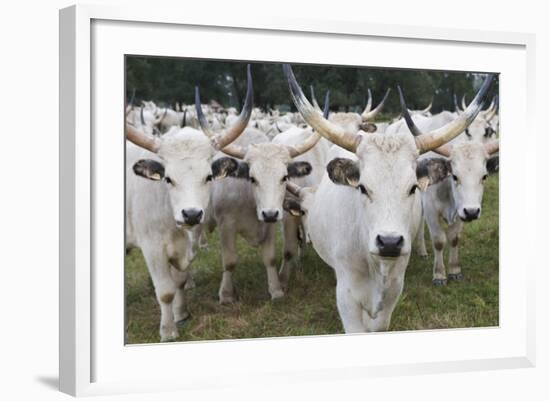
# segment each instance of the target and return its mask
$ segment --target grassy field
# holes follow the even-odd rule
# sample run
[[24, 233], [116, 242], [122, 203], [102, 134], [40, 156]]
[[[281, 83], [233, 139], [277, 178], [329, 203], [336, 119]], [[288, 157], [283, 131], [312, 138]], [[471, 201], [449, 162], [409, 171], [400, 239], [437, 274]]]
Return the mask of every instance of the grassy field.
[[[191, 317], [180, 330], [179, 341], [331, 334], [343, 332], [335, 302], [335, 279], [332, 269], [322, 262], [311, 247], [307, 246], [301, 260], [301, 266], [292, 275], [289, 293], [282, 299], [271, 302], [267, 289], [266, 273], [261, 260], [260, 251], [239, 240], [239, 262], [233, 278], [240, 299], [235, 305], [219, 306], [217, 294], [222, 272], [218, 237], [215, 231], [209, 238], [209, 248], [201, 251], [193, 263], [193, 271], [196, 288], [187, 291], [186, 297]], [[407, 330], [498, 326], [499, 294], [499, 241], [498, 174], [487, 179], [481, 220], [466, 224], [460, 248], [460, 258], [465, 281], [449, 283], [447, 287], [435, 287], [431, 285], [433, 256], [428, 232], [426, 234], [427, 246], [430, 256], [426, 261], [412, 255], [406, 275], [405, 287], [400, 300], [393, 314], [390, 330]], [[128, 344], [159, 342], [160, 309], [155, 298], [153, 286], [140, 250], [133, 250], [126, 258], [126, 282], [128, 325]], [[280, 237], [277, 248], [281, 249]]]

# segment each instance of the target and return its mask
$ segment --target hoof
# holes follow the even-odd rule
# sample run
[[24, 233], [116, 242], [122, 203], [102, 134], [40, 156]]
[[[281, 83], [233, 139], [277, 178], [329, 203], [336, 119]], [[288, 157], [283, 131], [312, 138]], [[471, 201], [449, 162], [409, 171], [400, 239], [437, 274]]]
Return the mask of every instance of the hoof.
[[161, 333], [161, 342], [173, 342], [177, 340], [179, 333], [178, 333], [176, 328], [172, 329], [174, 330], [171, 330]]
[[428, 259], [428, 254], [422, 254], [418, 256], [421, 258], [419, 259], [426, 260]]
[[194, 279], [191, 277], [189, 277], [185, 283], [184, 288], [184, 290], [190, 290], [196, 288], [196, 285]]
[[271, 298], [272, 300], [276, 300], [284, 297], [284, 293], [283, 290], [276, 290], [271, 293]]
[[450, 281], [463, 281], [464, 279], [464, 277], [462, 273], [459, 273], [455, 274], [448, 274], [447, 280]]
[[191, 318], [191, 316], [188, 312], [185, 317], [182, 318], [176, 322], [176, 326], [179, 328], [183, 327], [187, 321]]
[[222, 305], [230, 305], [234, 303], [235, 303], [236, 300], [235, 297], [231, 296], [220, 296], [219, 299], [219, 303]]
[[445, 279], [433, 279], [432, 282], [433, 285], [437, 287], [445, 286], [447, 284], [447, 280]]
[[235, 299], [232, 297], [225, 297], [223, 298], [224, 299], [220, 298], [219, 303], [222, 305], [231, 305], [235, 303]]

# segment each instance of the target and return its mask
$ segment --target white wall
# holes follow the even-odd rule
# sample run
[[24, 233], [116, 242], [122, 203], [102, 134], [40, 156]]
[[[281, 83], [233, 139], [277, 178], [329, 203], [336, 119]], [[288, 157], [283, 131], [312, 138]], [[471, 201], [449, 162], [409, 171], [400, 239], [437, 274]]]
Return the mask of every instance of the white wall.
[[[2, 178], [3, 188], [0, 192], [0, 227], [3, 277], [0, 282], [1, 310], [0, 361], [1, 393], [11, 393], [5, 399], [54, 399], [65, 397], [55, 391], [57, 376], [57, 294], [58, 288], [57, 253], [58, 99], [58, 8], [72, 4], [67, 1], [56, 0], [48, 1], [29, 0], [2, 3], [0, 30], [0, 111], [3, 143]], [[550, 39], [548, 15], [542, 1], [513, 2], [466, 0], [450, 2], [422, 0], [413, 1], [379, 2], [370, 1], [304, 2], [280, 0], [274, 3], [235, 1], [218, 1], [229, 12], [253, 12], [255, 7], [259, 13], [293, 14], [339, 20], [362, 19], [373, 22], [496, 30], [533, 32], [537, 34], [537, 64], [538, 80], [537, 107], [539, 116], [546, 116], [547, 101]], [[550, 371], [549, 291], [545, 289], [550, 280], [550, 267], [544, 257], [538, 267], [537, 282], [538, 367], [534, 369], [378, 379], [357, 383], [329, 383], [322, 385], [265, 389], [252, 388], [246, 393], [233, 390], [224, 392], [223, 397], [245, 399], [313, 399], [329, 399], [391, 397], [456, 400], [504, 397], [518, 399], [548, 399]], [[200, 2], [155, 0], [146, 2], [158, 7], [171, 2], [191, 12], [202, 4], [211, 9], [216, 1]], [[546, 212], [541, 216], [538, 233], [528, 233], [544, 250], [550, 237], [542, 228], [550, 226]], [[549, 144], [550, 131], [542, 129], [542, 117], [537, 127], [539, 153]], [[541, 207], [549, 204], [548, 180], [541, 181], [538, 202]], [[130, 399], [159, 399], [165, 396], [141, 395]], [[539, 172], [546, 171], [543, 157], [539, 157]], [[97, 1], [97, 3], [133, 3], [129, 1]], [[207, 395], [212, 399], [220, 398], [221, 394], [214, 392]]]

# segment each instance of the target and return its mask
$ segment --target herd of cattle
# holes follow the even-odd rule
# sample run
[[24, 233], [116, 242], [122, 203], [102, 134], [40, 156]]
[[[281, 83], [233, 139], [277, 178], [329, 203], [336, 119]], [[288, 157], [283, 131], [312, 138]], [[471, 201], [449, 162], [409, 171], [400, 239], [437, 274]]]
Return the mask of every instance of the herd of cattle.
[[[337, 308], [346, 333], [387, 330], [393, 310], [403, 289], [405, 273], [413, 247], [422, 257], [427, 257], [423, 222], [427, 222], [434, 250], [433, 285], [445, 285], [448, 280], [462, 280], [457, 247], [464, 223], [480, 218], [484, 184], [488, 174], [498, 171], [498, 131], [497, 98], [485, 110], [481, 110], [494, 76], [488, 74], [473, 101], [460, 107], [455, 100], [455, 110], [432, 115], [429, 107], [424, 110], [408, 110], [403, 92], [398, 86], [402, 115], [390, 123], [372, 123], [389, 94], [389, 89], [379, 105], [373, 109], [371, 94], [362, 114], [329, 111], [329, 92], [322, 111], [312, 90], [311, 104], [302, 91], [289, 65], [282, 65], [297, 112], [281, 114], [276, 110], [263, 111], [253, 107], [253, 87], [251, 71], [248, 65], [246, 99], [240, 115], [234, 108], [224, 109], [215, 104], [202, 105], [197, 87], [194, 106], [159, 108], [152, 102], [144, 102], [139, 108], [129, 104], [126, 110], [126, 247], [140, 247], [152, 279], [161, 311], [160, 332], [161, 342], [177, 339], [179, 325], [189, 317], [183, 290], [193, 285], [190, 266], [198, 250], [206, 241], [205, 230], [219, 229], [223, 271], [219, 292], [219, 303], [232, 303], [235, 299], [232, 277], [238, 261], [236, 241], [238, 235], [260, 248], [272, 299], [283, 297], [291, 283], [290, 277], [303, 243], [310, 243], [322, 260], [335, 270]], [[276, 265], [276, 230], [282, 220], [284, 247], [282, 267]], [[447, 271], [442, 257], [445, 244], [450, 246]]]

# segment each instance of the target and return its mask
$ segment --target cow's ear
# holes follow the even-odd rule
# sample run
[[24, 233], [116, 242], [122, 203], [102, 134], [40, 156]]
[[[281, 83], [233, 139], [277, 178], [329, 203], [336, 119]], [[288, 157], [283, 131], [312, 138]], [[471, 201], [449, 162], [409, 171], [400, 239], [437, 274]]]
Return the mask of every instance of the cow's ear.
[[154, 160], [148, 159], [142, 159], [133, 164], [133, 170], [136, 175], [156, 181], [161, 181], [164, 177], [165, 170], [163, 165], [159, 162]]
[[499, 157], [498, 155], [489, 158], [486, 163], [486, 167], [489, 174], [493, 174], [498, 173], [499, 169]]
[[360, 125], [361, 130], [368, 133], [373, 133], [377, 131], [377, 126], [374, 124], [369, 122], [365, 122]]
[[451, 164], [449, 160], [442, 158], [430, 158], [422, 160], [417, 163], [416, 173], [419, 186], [422, 191], [425, 191], [429, 185], [435, 184], [441, 181], [450, 175], [452, 171]]
[[297, 162], [290, 162], [287, 168], [288, 176], [291, 177], [300, 177], [305, 176], [310, 174], [312, 170], [312, 167], [310, 163], [305, 161], [301, 161]]
[[306, 213], [305, 212], [301, 207], [300, 203], [294, 199], [288, 197], [284, 199], [283, 205], [283, 209], [293, 216], [302, 216]]
[[346, 185], [354, 187], [358, 187], [360, 183], [360, 173], [359, 168], [357, 162], [350, 159], [344, 158], [335, 158], [329, 162], [326, 168], [330, 179], [336, 184], [342, 185]]
[[213, 162], [211, 165], [212, 171], [212, 176], [213, 180], [225, 178], [226, 176], [231, 175], [238, 169], [239, 164], [236, 160], [229, 157], [221, 157]]
[[242, 162], [238, 162], [238, 165], [236, 169], [231, 175], [232, 177], [244, 179], [249, 179], [249, 164], [241, 161]]

